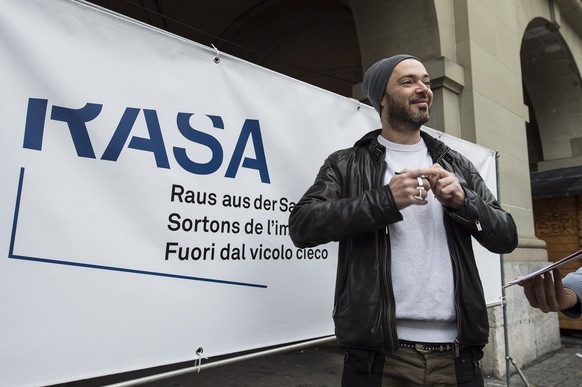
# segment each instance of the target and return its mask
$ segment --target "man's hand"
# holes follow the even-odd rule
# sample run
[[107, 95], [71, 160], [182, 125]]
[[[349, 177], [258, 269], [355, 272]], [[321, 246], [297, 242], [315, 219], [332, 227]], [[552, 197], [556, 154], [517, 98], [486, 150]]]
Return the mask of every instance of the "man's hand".
[[548, 272], [542, 275], [537, 276], [519, 284], [524, 287], [524, 293], [529, 302], [532, 307], [538, 308], [545, 313], [561, 311], [575, 306], [578, 302], [578, 298], [575, 292], [570, 289], [564, 287], [562, 283], [562, 279], [558, 269], [553, 269], [553, 276]]
[[462, 208], [465, 198], [465, 193], [459, 182], [459, 181], [455, 174], [447, 171], [439, 164], [435, 164], [430, 168], [432, 172], [429, 177], [430, 186], [436, 199], [444, 206], [454, 210], [458, 210]]
[[429, 176], [438, 172], [433, 168], [424, 168], [412, 170], [405, 169], [395, 174], [389, 182], [389, 186], [397, 206], [401, 210], [411, 205], [426, 205], [427, 203], [428, 192], [431, 188], [431, 184], [429, 182]]

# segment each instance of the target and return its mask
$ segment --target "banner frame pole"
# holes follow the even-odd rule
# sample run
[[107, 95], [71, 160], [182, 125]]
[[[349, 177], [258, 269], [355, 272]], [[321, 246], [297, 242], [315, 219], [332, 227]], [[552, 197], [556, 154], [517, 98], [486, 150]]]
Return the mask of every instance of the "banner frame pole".
[[336, 340], [335, 335], [331, 335], [320, 338], [284, 346], [262, 351], [254, 352], [249, 354], [208, 363], [203, 365], [201, 364], [194, 366], [152, 375], [118, 383], [111, 384], [104, 387], [130, 387], [161, 380], [173, 377], [186, 375], [192, 373], [199, 373], [200, 371], [230, 364], [238, 362], [257, 358], [269, 355], [273, 355], [328, 343]]

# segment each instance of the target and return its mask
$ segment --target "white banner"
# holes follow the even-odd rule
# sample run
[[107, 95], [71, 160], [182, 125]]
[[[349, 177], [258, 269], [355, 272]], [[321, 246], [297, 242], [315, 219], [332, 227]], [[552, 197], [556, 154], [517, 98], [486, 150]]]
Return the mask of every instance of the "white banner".
[[[0, 385], [46, 385], [196, 359], [200, 347], [205, 358], [333, 334], [332, 309], [337, 252], [335, 243], [311, 249], [295, 249], [288, 236], [287, 221], [292, 206], [312, 182], [324, 158], [335, 149], [347, 147], [379, 124], [377, 114], [370, 107], [220, 53], [217, 64], [214, 50], [84, 4], [70, 0], [3, 0], [0, 21], [1, 118], [0, 147]], [[459, 140], [455, 143], [473, 157], [493, 152]], [[481, 266], [499, 276], [498, 257], [485, 259]], [[481, 157], [476, 166], [495, 171], [494, 157]], [[489, 298], [499, 298], [500, 281], [493, 283]]]

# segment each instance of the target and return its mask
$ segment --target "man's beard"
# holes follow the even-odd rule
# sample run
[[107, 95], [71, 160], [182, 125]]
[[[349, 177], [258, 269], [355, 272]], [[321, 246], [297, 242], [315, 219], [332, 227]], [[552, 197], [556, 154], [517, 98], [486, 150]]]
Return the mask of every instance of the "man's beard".
[[389, 95], [387, 95], [389, 108], [388, 115], [388, 121], [392, 128], [398, 131], [410, 131], [417, 130], [425, 123], [429, 120], [429, 111], [422, 111], [414, 112], [403, 104], [396, 101]]

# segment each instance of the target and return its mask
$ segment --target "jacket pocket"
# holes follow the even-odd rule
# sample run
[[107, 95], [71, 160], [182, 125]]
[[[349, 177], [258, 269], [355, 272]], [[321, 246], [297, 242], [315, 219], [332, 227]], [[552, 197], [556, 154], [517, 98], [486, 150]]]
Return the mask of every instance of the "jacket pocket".
[[382, 348], [383, 340], [380, 311], [382, 309], [378, 303], [373, 303], [369, 304], [352, 304], [344, 305], [338, 304], [334, 310], [334, 319], [336, 336], [340, 345], [348, 347]]

